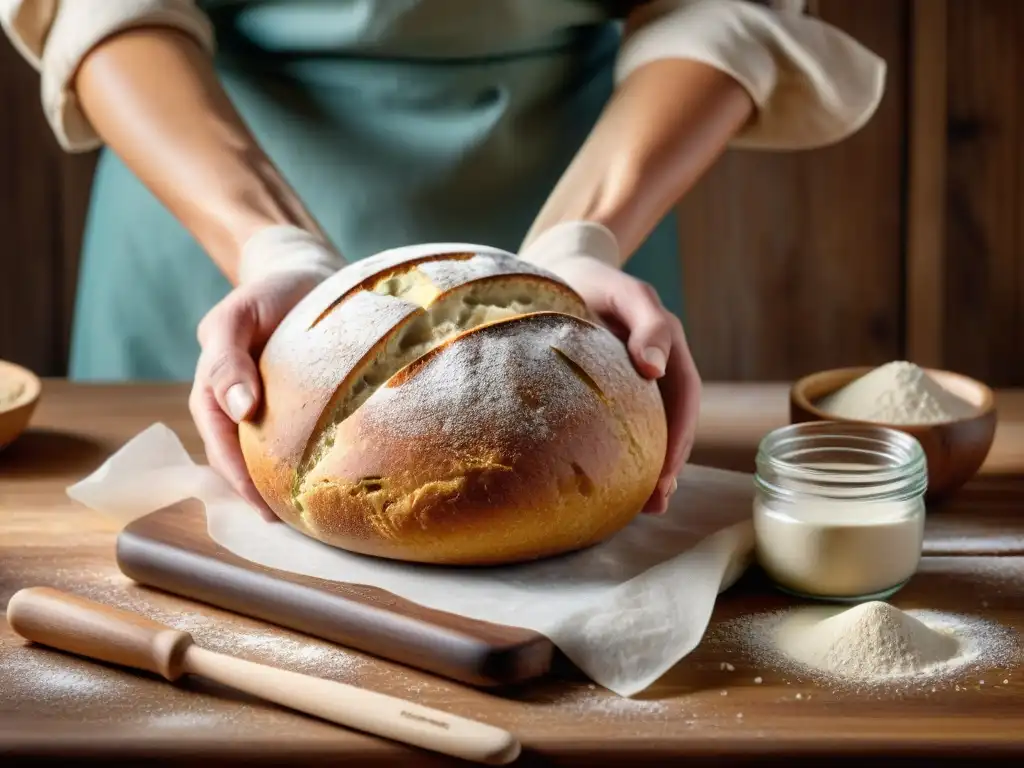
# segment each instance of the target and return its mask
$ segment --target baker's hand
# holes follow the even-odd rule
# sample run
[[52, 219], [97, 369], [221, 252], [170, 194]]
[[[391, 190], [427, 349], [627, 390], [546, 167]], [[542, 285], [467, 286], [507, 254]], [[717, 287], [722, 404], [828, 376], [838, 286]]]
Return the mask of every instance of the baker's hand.
[[658, 483], [643, 511], [662, 514], [667, 508], [669, 499], [676, 489], [677, 478], [690, 454], [698, 422], [701, 380], [689, 349], [682, 324], [676, 316], [665, 309], [653, 287], [621, 271], [619, 267], [618, 246], [612, 234], [600, 225], [582, 222], [570, 222], [548, 229], [521, 252], [521, 257], [558, 275], [585, 299], [589, 308], [608, 328], [625, 342], [637, 370], [645, 377], [658, 380], [666, 411], [668, 434], [666, 457]]
[[204, 444], [208, 462], [231, 486], [234, 490], [257, 509], [266, 520], [278, 520], [255, 488], [242, 456], [237, 424], [254, 413], [262, 395], [261, 380], [255, 360], [272, 333], [292, 308], [312, 289], [338, 268], [337, 256], [316, 241], [313, 251], [308, 250], [311, 235], [291, 228], [274, 228], [255, 236], [244, 248], [239, 285], [207, 313], [198, 326], [198, 337], [201, 349], [189, 402], [190, 411]]

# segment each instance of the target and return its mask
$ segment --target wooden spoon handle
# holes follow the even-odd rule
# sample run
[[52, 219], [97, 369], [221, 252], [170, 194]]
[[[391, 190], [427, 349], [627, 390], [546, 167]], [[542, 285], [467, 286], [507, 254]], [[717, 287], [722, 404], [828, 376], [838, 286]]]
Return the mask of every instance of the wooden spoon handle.
[[341, 683], [308, 676], [212, 652], [193, 645], [185, 654], [185, 670], [270, 701], [358, 730], [471, 761], [494, 765], [508, 764], [519, 756], [520, 744], [512, 734], [499, 728], [393, 697]]
[[121, 610], [47, 587], [34, 587], [20, 590], [11, 597], [7, 607], [7, 619], [14, 632], [28, 640], [61, 650], [98, 660], [152, 672], [172, 681], [182, 676], [185, 651], [194, 642], [190, 635], [133, 613]]
[[26, 639], [83, 656], [153, 672], [173, 681], [185, 673], [197, 674], [273, 702], [345, 726], [463, 759], [502, 766], [518, 758], [521, 747], [513, 735], [496, 727], [353, 686], [304, 675], [208, 651], [194, 644], [190, 635], [138, 615], [49, 588], [37, 587], [20, 590], [10, 599], [6, 615], [13, 630]]

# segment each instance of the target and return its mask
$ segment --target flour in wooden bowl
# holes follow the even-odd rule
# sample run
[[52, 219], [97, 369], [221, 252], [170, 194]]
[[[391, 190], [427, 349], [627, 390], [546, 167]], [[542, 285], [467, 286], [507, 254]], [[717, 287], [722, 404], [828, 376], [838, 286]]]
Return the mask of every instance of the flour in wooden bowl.
[[976, 407], [945, 388], [925, 371], [912, 363], [904, 361], [894, 361], [873, 370], [819, 401], [817, 405], [823, 411], [841, 418], [893, 424], [933, 424], [968, 418], [977, 414]]
[[884, 602], [872, 601], [841, 611], [808, 608], [754, 615], [730, 621], [714, 630], [708, 641], [737, 643], [760, 664], [843, 687], [905, 689], [954, 678], [978, 669], [998, 667], [1014, 663], [1019, 651], [1015, 633], [993, 622], [975, 617], [924, 610], [902, 611]]
[[7, 378], [0, 376], [0, 409], [14, 405], [22, 396], [25, 390], [25, 385], [23, 382]]

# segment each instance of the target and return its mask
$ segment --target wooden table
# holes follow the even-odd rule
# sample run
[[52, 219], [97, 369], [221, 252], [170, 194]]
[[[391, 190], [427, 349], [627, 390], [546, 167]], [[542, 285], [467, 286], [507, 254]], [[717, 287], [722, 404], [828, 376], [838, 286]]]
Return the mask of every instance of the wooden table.
[[[637, 700], [620, 700], [573, 675], [497, 697], [253, 621], [134, 586], [120, 575], [113, 561], [114, 525], [69, 501], [63, 488], [91, 471], [129, 438], [158, 419], [174, 429], [197, 457], [202, 451], [186, 411], [186, 389], [179, 386], [86, 387], [48, 380], [32, 430], [0, 456], [0, 605], [19, 588], [45, 583], [160, 617], [177, 616], [205, 644], [291, 668], [407, 697], [511, 729], [524, 741], [523, 765], [668, 764], [676, 756], [691, 764], [839, 761], [909, 755], [933, 765], [942, 760], [1004, 759], [1018, 764], [1024, 753], [1024, 666], [994, 670], [983, 683], [974, 677], [925, 691], [859, 694], [831, 691], [765, 667], [727, 643], [706, 643]], [[158, 757], [175, 764], [204, 759], [235, 763], [335, 763], [344, 758], [361, 765], [451, 764], [444, 760], [305, 718], [194, 680], [175, 687], [148, 677], [24, 645], [4, 626], [0, 628], [0, 762], [16, 757], [67, 761], [69, 757], [108, 762]], [[960, 611], [975, 608], [1024, 634], [1024, 392], [999, 393], [1001, 419], [994, 449], [981, 475], [944, 508], [929, 513], [929, 556], [912, 582], [893, 600], [898, 606]], [[695, 462], [750, 471], [758, 438], [787, 420], [785, 385], [707, 385]], [[788, 601], [766, 589], [754, 572], [718, 602], [715, 623], [750, 611], [784, 606]]]

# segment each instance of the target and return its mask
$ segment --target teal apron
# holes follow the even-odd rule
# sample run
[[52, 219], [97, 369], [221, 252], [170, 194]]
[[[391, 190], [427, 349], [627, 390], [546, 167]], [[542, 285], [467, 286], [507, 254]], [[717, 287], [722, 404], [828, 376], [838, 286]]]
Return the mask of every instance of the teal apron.
[[[564, 0], [290, 0], [286, 2], [211, 2], [203, 4], [218, 31], [217, 67], [227, 91], [257, 137], [345, 257], [352, 261], [394, 246], [433, 241], [470, 241], [515, 251], [556, 182], [592, 128], [611, 93], [619, 29], [605, 3]], [[104, 150], [98, 165], [83, 248], [69, 375], [80, 380], [191, 380], [199, 350], [194, 330], [202, 317], [231, 287], [198, 244], [112, 153]], [[653, 284], [670, 310], [682, 316], [681, 275], [673, 216], [660, 224], [627, 265], [627, 271]]]

